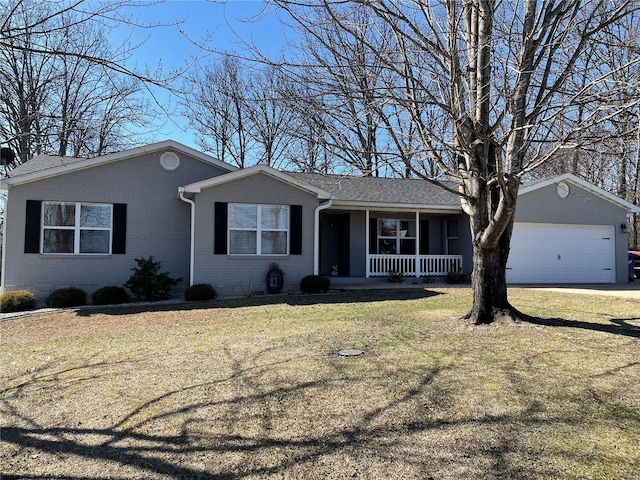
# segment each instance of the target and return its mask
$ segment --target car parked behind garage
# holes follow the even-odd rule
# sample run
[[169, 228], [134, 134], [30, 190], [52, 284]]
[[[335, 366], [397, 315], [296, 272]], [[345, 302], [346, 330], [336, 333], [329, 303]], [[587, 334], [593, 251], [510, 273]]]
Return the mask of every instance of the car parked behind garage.
[[629, 277], [630, 282], [634, 281], [634, 277], [636, 279], [640, 279], [640, 251], [628, 251], [628, 256], [630, 264]]

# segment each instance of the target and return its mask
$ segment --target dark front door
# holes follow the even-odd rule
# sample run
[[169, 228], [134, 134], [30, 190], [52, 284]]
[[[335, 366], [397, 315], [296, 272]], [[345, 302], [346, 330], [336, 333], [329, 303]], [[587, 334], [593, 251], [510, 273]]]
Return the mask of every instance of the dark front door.
[[350, 215], [347, 213], [344, 214], [330, 214], [322, 218], [321, 223], [321, 264], [320, 273], [324, 275], [350, 276]]

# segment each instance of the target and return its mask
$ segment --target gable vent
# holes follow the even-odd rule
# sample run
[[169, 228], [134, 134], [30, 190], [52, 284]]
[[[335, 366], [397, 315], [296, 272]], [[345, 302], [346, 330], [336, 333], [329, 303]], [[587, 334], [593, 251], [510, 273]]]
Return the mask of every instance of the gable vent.
[[160, 159], [160, 163], [163, 168], [168, 171], [173, 171], [177, 169], [180, 165], [180, 159], [175, 153], [171, 152], [167, 152], [162, 155]]

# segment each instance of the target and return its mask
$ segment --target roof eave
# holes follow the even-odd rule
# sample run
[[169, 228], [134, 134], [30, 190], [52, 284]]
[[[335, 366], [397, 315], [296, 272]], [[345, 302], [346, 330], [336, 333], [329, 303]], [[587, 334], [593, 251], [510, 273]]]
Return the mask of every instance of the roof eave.
[[599, 197], [604, 199], [624, 209], [629, 213], [640, 213], [640, 207], [637, 206], [589, 182], [569, 173], [565, 173], [533, 184], [528, 186], [525, 183], [519, 190], [519, 195], [525, 195], [530, 192], [565, 181], [575, 184]]
[[3, 189], [2, 185], [6, 184], [7, 186], [18, 185], [65, 174], [134, 157], [167, 149], [172, 149], [200, 160], [222, 169], [232, 172], [237, 171], [237, 167], [223, 162], [192, 148], [172, 140], [166, 140], [164, 141], [155, 143], [85, 160], [79, 161], [69, 165], [63, 165], [16, 177], [5, 177], [0, 180], [0, 189]]
[[340, 209], [338, 208], [357, 210], [355, 209], [366, 210], [389, 211], [409, 211], [413, 212], [418, 211], [428, 213], [462, 213], [462, 207], [458, 205], [419, 204], [398, 203], [378, 202], [368, 202], [334, 199], [332, 204], [332, 208]]

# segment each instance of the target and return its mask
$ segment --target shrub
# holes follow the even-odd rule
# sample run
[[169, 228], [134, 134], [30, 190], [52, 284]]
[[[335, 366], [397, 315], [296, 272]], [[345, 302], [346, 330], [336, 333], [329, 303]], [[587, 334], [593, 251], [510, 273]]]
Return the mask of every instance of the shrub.
[[130, 297], [124, 288], [119, 286], [104, 286], [97, 290], [92, 295], [92, 300], [94, 305], [108, 305], [128, 303], [130, 301]]
[[450, 271], [447, 275], [447, 282], [450, 284], [458, 284], [465, 283], [467, 280], [467, 276], [466, 274], [462, 272], [458, 272]]
[[437, 280], [435, 276], [427, 275], [429, 276], [423, 276], [422, 279], [422, 283], [427, 284], [431, 284], [436, 282]]
[[390, 283], [403, 283], [405, 279], [404, 274], [400, 272], [390, 272], [388, 276], [387, 281]]
[[6, 292], [0, 296], [0, 312], [4, 313], [25, 311], [34, 309], [36, 305], [36, 299], [34, 294], [25, 290], [20, 290], [18, 291]]
[[160, 260], [155, 262], [152, 255], [148, 258], [141, 258], [135, 259], [137, 266], [131, 269], [134, 272], [124, 286], [131, 291], [136, 298], [143, 298], [149, 301], [161, 300], [169, 298], [172, 289], [183, 280], [180, 278], [171, 278], [167, 272], [160, 272], [161, 264]]
[[217, 294], [215, 290], [212, 285], [208, 284], [195, 284], [188, 287], [185, 293], [185, 301], [202, 301], [211, 300], [216, 298]]
[[55, 290], [45, 299], [45, 303], [48, 307], [61, 308], [85, 305], [87, 295], [85, 291], [79, 288], [73, 287], [63, 288]]
[[317, 275], [308, 275], [301, 280], [300, 284], [300, 288], [303, 292], [308, 293], [312, 293], [327, 292], [330, 286], [330, 280], [328, 277]]

